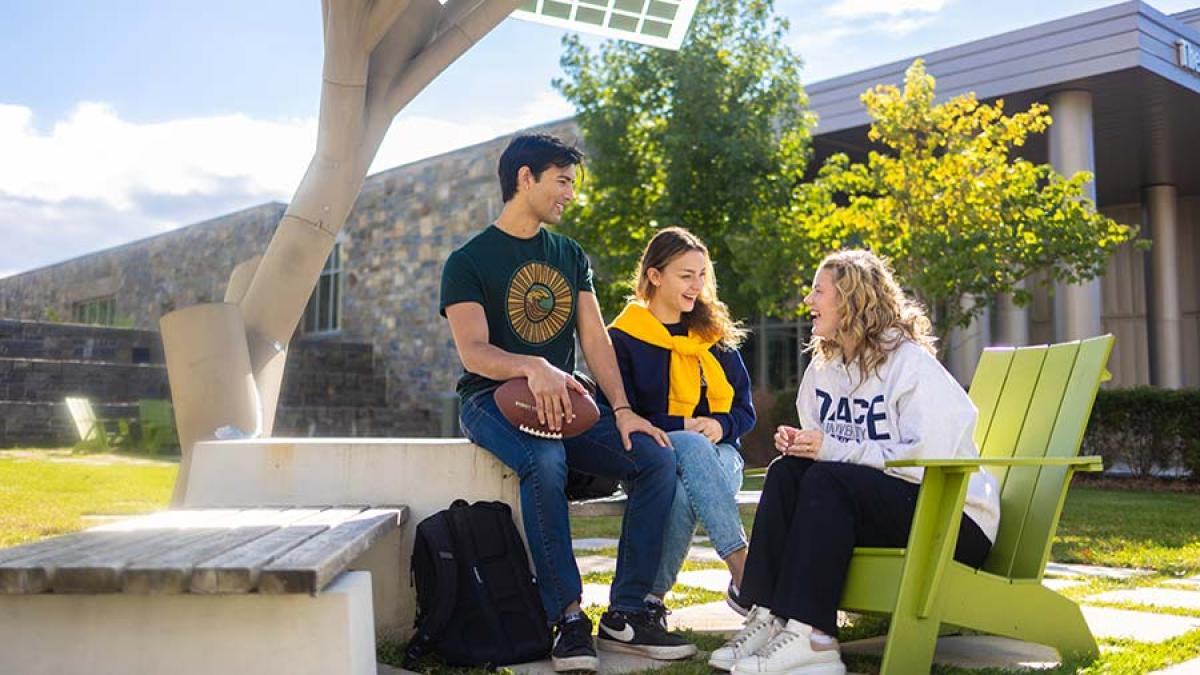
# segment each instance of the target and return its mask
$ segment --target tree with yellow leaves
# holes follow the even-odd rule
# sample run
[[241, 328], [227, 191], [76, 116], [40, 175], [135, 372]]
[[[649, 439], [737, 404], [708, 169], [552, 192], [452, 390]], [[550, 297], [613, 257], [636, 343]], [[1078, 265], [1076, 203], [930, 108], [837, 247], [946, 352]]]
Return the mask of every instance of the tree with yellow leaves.
[[866, 247], [889, 258], [905, 288], [930, 307], [942, 343], [952, 328], [968, 326], [999, 293], [1010, 293], [1018, 305], [1029, 303], [1030, 293], [1022, 282], [1036, 276], [1044, 283], [1085, 281], [1102, 274], [1113, 249], [1136, 235], [1136, 229], [1101, 215], [1082, 191], [1092, 176], [1084, 171], [1065, 178], [1045, 164], [1036, 164], [1014, 155], [1031, 134], [1043, 133], [1052, 122], [1046, 106], [1037, 103], [1024, 112], [1005, 116], [1003, 100], [982, 105], [971, 92], [935, 105], [935, 82], [919, 59], [907, 69], [904, 89], [879, 85], [861, 96], [872, 120], [868, 138], [875, 146], [864, 162], [852, 163], [844, 153], [829, 157], [813, 180], [794, 189], [788, 236], [765, 238], [753, 231], [739, 239], [739, 254], [761, 261], [755, 284], [763, 308], [777, 314], [792, 313], [822, 254], [841, 247]]

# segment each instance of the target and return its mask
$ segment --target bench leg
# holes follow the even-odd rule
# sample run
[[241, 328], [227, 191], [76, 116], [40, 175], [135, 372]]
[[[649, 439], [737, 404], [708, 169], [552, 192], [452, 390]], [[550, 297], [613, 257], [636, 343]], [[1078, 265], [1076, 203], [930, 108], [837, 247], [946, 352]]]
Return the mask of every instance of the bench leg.
[[0, 635], [4, 635], [4, 649], [0, 650], [0, 672], [45, 675], [67, 673], [117, 674], [122, 673], [171, 673], [175, 675], [209, 675], [217, 673], [324, 675], [376, 675], [376, 664], [370, 573], [346, 572], [316, 596], [243, 594], [233, 595], [0, 595]]

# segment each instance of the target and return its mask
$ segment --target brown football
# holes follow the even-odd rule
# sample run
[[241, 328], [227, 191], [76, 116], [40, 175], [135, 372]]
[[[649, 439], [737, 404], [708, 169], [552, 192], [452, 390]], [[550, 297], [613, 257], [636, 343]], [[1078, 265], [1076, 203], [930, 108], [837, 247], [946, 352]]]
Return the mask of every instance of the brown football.
[[552, 431], [546, 426], [539, 423], [534, 396], [529, 388], [527, 379], [522, 377], [508, 380], [494, 391], [494, 398], [500, 411], [510, 423], [522, 431], [541, 438], [558, 439], [575, 437], [585, 432], [593, 426], [599, 418], [599, 410], [592, 396], [568, 389], [574, 417], [565, 420], [559, 432]]

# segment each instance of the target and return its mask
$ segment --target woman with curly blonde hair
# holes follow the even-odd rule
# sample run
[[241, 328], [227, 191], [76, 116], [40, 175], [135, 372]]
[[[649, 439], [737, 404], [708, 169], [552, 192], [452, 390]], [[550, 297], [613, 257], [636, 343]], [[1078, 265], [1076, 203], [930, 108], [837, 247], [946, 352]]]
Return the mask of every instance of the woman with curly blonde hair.
[[[665, 629], [664, 595], [670, 590], [685, 559], [698, 522], [703, 524], [718, 555], [724, 560], [731, 573], [730, 593], [736, 598], [746, 556], [747, 542], [735, 498], [741, 485], [743, 465], [739, 438], [753, 428], [756, 417], [752, 402], [750, 380], [737, 348], [746, 332], [730, 317], [727, 306], [719, 299], [713, 267], [705, 244], [691, 232], [677, 226], [661, 229], [647, 245], [635, 273], [635, 295], [609, 328], [630, 406], [634, 411], [668, 433], [675, 455], [679, 475], [673, 504], [663, 533], [663, 550], [659, 569], [647, 600], [651, 612]], [[606, 625], [600, 624], [600, 640], [606, 640]]]
[[[973, 434], [977, 411], [963, 389], [937, 361], [929, 321], [921, 307], [905, 296], [887, 263], [867, 250], [833, 252], [821, 262], [811, 292], [803, 299], [812, 314], [812, 362], [803, 376], [796, 402], [801, 428], [780, 426], [774, 442], [781, 455], [770, 465], [758, 509], [741, 589], [741, 602], [753, 606], [743, 629], [709, 659], [712, 666], [737, 673], [778, 673], [839, 675], [845, 672], [837, 644], [836, 612], [854, 547], [905, 547], [923, 474], [920, 468], [887, 468], [892, 459], [977, 458]], [[984, 472], [971, 477], [954, 559], [976, 568], [984, 564], [999, 525], [999, 497], [995, 479]]]

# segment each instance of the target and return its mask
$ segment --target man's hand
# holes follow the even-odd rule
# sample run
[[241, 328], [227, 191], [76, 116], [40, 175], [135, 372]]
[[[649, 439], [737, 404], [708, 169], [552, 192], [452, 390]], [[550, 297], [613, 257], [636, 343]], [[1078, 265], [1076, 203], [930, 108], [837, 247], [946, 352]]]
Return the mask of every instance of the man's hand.
[[574, 417], [568, 390], [572, 389], [581, 394], [586, 394], [587, 390], [569, 374], [551, 365], [544, 359], [539, 359], [528, 370], [526, 375], [530, 389], [536, 401], [539, 423], [556, 432], [561, 431], [563, 420]]
[[635, 413], [630, 408], [623, 408], [615, 412], [615, 421], [622, 438], [623, 444], [626, 451], [632, 450], [631, 435], [637, 432], [644, 433], [652, 437], [661, 447], [670, 447], [670, 442], [667, 433], [651, 424], [648, 420]]
[[719, 443], [725, 433], [721, 425], [716, 419], [709, 417], [697, 417], [693, 418], [686, 418], [684, 422], [684, 430], [697, 432], [703, 435], [714, 444]]

